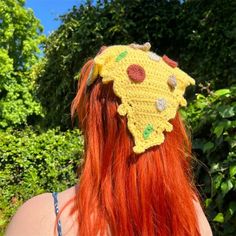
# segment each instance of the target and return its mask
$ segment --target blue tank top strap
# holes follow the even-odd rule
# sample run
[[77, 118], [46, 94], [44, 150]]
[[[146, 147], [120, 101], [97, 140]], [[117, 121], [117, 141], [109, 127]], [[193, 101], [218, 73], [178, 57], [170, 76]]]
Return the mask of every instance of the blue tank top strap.
[[[52, 195], [54, 200], [54, 204], [55, 212], [56, 216], [57, 216], [59, 212], [58, 199], [58, 194], [57, 192], [53, 192]], [[57, 228], [58, 236], [62, 236], [62, 229], [61, 222], [62, 221], [58, 220]]]

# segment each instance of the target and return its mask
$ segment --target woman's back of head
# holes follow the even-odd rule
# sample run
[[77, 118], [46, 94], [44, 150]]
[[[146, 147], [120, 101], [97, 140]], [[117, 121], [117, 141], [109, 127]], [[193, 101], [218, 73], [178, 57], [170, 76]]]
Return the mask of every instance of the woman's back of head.
[[88, 84], [94, 64], [94, 60], [89, 60], [82, 69], [79, 83], [78, 92], [72, 104], [72, 115], [77, 114], [80, 127], [84, 134], [85, 140], [85, 160], [79, 184], [79, 190], [76, 197], [76, 206], [73, 211], [78, 213], [79, 235], [106, 235], [109, 231], [113, 236], [126, 235], [132, 236], [143, 235], [159, 235], [163, 236], [168, 235], [199, 235], [196, 214], [193, 201], [197, 198], [195, 189], [192, 179], [190, 162], [191, 158], [191, 144], [187, 135], [182, 121], [178, 113], [169, 121], [174, 129], [170, 132], [164, 131], [164, 142], [159, 145], [153, 145], [141, 153], [135, 153], [133, 149], [135, 142], [128, 126], [130, 117], [118, 114], [117, 109], [123, 100], [114, 93], [113, 82], [103, 83], [103, 79], [98, 73], [92, 84]]

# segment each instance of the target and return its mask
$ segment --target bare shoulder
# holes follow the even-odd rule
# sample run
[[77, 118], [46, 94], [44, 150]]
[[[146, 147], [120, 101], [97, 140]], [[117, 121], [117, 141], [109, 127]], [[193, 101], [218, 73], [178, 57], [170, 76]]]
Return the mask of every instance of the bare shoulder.
[[[49, 236], [54, 235], [53, 233], [55, 221], [56, 219], [54, 207], [52, 193], [44, 193], [34, 197], [27, 201], [19, 208], [8, 226], [5, 236], [11, 236], [15, 235], [22, 236], [32, 235], [37, 236]], [[75, 192], [75, 187], [66, 190], [58, 194], [59, 208], [71, 198], [72, 198]]]
[[194, 200], [194, 204], [197, 216], [198, 223], [200, 231], [200, 235], [203, 236], [211, 236], [213, 235], [212, 232], [210, 225], [207, 219], [199, 202]]
[[16, 213], [13, 217], [8, 227], [5, 235], [7, 236], [20, 235], [18, 236], [29, 235], [43, 235], [41, 232], [42, 230], [47, 232], [48, 235], [53, 232], [53, 228], [50, 224], [53, 220], [55, 218], [53, 210], [53, 201], [50, 193], [45, 193], [34, 197], [27, 201], [18, 209]]

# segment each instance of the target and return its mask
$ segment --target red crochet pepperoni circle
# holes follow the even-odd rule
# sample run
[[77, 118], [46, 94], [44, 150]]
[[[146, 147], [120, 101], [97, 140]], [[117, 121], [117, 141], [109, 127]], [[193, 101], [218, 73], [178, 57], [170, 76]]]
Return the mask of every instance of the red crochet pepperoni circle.
[[144, 81], [145, 77], [145, 72], [144, 68], [139, 65], [135, 64], [130, 65], [127, 69], [127, 73], [129, 77], [129, 79], [135, 82], [139, 83], [143, 81]]

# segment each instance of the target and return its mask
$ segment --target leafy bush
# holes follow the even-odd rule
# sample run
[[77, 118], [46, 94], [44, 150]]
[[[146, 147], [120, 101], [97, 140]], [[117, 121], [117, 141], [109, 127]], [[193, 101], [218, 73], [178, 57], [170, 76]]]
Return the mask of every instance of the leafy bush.
[[42, 116], [42, 111], [41, 106], [34, 95], [35, 87], [30, 74], [31, 67], [38, 61], [40, 50], [39, 45], [43, 42], [44, 38], [42, 34], [43, 29], [38, 19], [34, 15], [32, 10], [24, 8], [24, 0], [1, 0], [0, 3], [0, 129], [4, 129], [8, 127], [17, 127], [26, 125], [28, 123], [34, 124], [34, 121]]
[[83, 141], [79, 131], [77, 130], [62, 132], [57, 129], [49, 130], [44, 133], [38, 133], [29, 127], [22, 131], [7, 130], [6, 132], [0, 132], [0, 189], [0, 234], [2, 233], [6, 225], [18, 206], [28, 199], [43, 192], [62, 191], [76, 183], [76, 168], [80, 163], [83, 147]]
[[138, 0], [130, 1], [116, 0], [114, 1], [96, 1], [96, 4], [90, 4], [91, 1], [87, 1], [87, 3], [79, 7], [75, 7], [67, 14], [61, 17], [62, 23], [58, 30], [48, 37], [45, 47], [45, 58], [39, 65], [42, 71], [38, 70], [40, 76], [36, 76], [39, 87], [37, 94], [45, 110], [45, 121], [44, 126], [49, 127], [60, 126], [63, 130], [71, 127], [69, 111], [71, 101], [75, 95], [77, 84], [76, 78], [83, 63], [90, 57], [95, 55], [101, 46], [115, 44], [128, 44], [135, 41], [139, 43], [150, 41], [154, 50], [158, 49], [167, 52], [174, 51], [173, 49], [176, 44], [176, 40], [173, 26], [177, 25], [175, 16], [180, 13], [180, 1], [150, 1]]
[[40, 64], [41, 71], [37, 77], [39, 87], [38, 96], [45, 110], [46, 116], [44, 125], [48, 127], [60, 126], [63, 130], [71, 127], [69, 111], [71, 101], [74, 97], [77, 86], [75, 80], [82, 65], [88, 58], [94, 56], [102, 45], [121, 44], [128, 44], [133, 42], [142, 43], [148, 41], [152, 44], [152, 50], [161, 55], [166, 54], [171, 58], [180, 62], [183, 69], [194, 77], [199, 84], [209, 82], [214, 89], [230, 86], [235, 78], [236, 40], [235, 36], [236, 12], [235, 0], [228, 0], [226, 5], [225, 0], [208, 0], [182, 1], [174, 0], [170, 1], [164, 0], [124, 0], [102, 1], [97, 0], [94, 5], [89, 1], [79, 7], [75, 7], [67, 14], [61, 17], [62, 25], [48, 39], [45, 46], [45, 58]]
[[187, 110], [183, 114], [192, 128], [193, 138], [193, 148], [199, 160], [206, 164], [210, 168], [207, 171], [204, 165], [200, 165], [197, 171], [198, 182], [201, 192], [206, 199], [205, 204], [206, 205], [209, 218], [212, 222], [213, 230], [215, 231], [215, 235], [223, 235], [231, 236], [236, 235], [236, 151], [236, 85], [234, 85], [229, 88], [218, 90], [208, 96], [198, 94], [196, 100], [188, 106]]
[[236, 69], [236, 4], [235, 0], [223, 0], [195, 0], [193, 1], [187, 1], [182, 6], [181, 12], [178, 17], [179, 21], [178, 29], [176, 33], [176, 39], [179, 44], [179, 60], [184, 69], [192, 74], [193, 77], [197, 80], [198, 84], [201, 83], [205, 84], [207, 82], [211, 84], [212, 89], [216, 90], [221, 88], [228, 87], [235, 83]]

